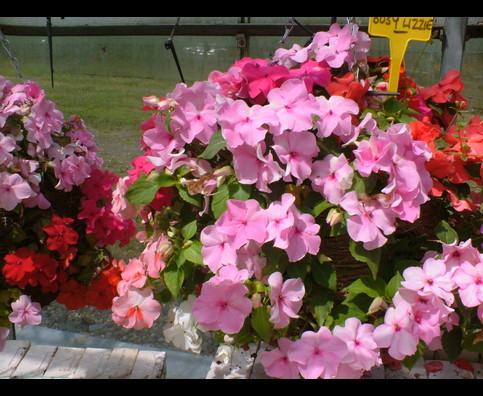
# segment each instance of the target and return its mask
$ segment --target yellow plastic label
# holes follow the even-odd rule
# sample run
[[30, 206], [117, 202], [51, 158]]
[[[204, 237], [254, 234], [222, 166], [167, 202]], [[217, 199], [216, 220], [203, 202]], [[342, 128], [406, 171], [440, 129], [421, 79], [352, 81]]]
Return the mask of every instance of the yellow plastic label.
[[399, 80], [399, 75], [400, 69], [409, 40], [428, 41], [431, 37], [434, 17], [369, 17], [368, 31], [370, 35], [388, 38], [390, 43], [391, 66], [389, 72], [389, 81], [388, 92], [397, 92]]

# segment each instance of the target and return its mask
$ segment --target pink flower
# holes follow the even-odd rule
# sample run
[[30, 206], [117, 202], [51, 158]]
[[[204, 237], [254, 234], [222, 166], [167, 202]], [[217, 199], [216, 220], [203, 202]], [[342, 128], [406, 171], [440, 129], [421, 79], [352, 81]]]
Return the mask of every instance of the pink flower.
[[294, 224], [294, 220], [293, 205], [295, 201], [295, 197], [292, 194], [286, 193], [282, 195], [281, 200], [272, 202], [266, 210], [268, 218], [267, 233], [268, 233], [266, 241], [274, 240], [274, 247], [286, 248], [289, 242], [287, 239], [288, 233]]
[[28, 183], [18, 174], [12, 174], [5, 172], [0, 172], [0, 208], [10, 211], [14, 209], [21, 201], [30, 197], [34, 194], [32, 189]]
[[244, 143], [254, 146], [264, 139], [268, 129], [268, 125], [276, 125], [278, 121], [274, 111], [270, 108], [266, 106], [262, 106], [258, 105], [248, 106], [246, 102], [242, 100], [234, 100], [227, 99], [220, 107], [217, 112], [218, 123], [221, 127], [222, 134], [230, 147], [236, 147]]
[[8, 328], [4, 327], [0, 327], [0, 352], [4, 349], [9, 335], [10, 331]]
[[230, 244], [233, 249], [238, 249], [250, 240], [253, 240], [259, 243], [263, 243], [267, 235], [266, 229], [268, 222], [266, 212], [262, 210], [258, 201], [251, 199], [244, 201], [230, 199], [227, 202], [227, 209], [220, 217], [216, 223], [217, 230], [231, 237]]
[[341, 362], [350, 366], [352, 369], [360, 371], [360, 375], [364, 370], [369, 370], [375, 365], [379, 365], [381, 361], [379, 354], [379, 349], [373, 338], [374, 327], [370, 323], [362, 324], [358, 318], [347, 318], [344, 327], [340, 326], [336, 326], [333, 331], [334, 336], [345, 342], [348, 350], [347, 355], [343, 358]]
[[288, 242], [288, 246], [285, 250], [288, 256], [290, 262], [295, 262], [303, 258], [308, 253], [315, 255], [318, 253], [320, 247], [321, 239], [317, 234], [320, 230], [320, 226], [315, 221], [314, 217], [309, 214], [300, 214], [295, 207], [293, 208], [294, 220], [294, 224], [289, 231], [286, 238]]
[[271, 133], [275, 135], [279, 135], [287, 130], [294, 132], [300, 132], [312, 129], [313, 125], [313, 116], [318, 112], [319, 108], [318, 104], [313, 95], [308, 93], [306, 85], [304, 82], [298, 79], [291, 79], [284, 82], [279, 88], [275, 88], [269, 92], [267, 98], [269, 102], [269, 107], [275, 111], [279, 121], [279, 125], [270, 128]]
[[274, 378], [287, 379], [298, 379], [299, 375], [298, 364], [289, 360], [288, 353], [294, 342], [287, 338], [280, 338], [278, 341], [278, 347], [270, 351], [265, 351], [261, 356], [260, 360], [265, 370], [266, 374]]
[[239, 183], [244, 184], [255, 184], [260, 191], [270, 193], [271, 191], [268, 185], [281, 179], [284, 172], [274, 159], [271, 152], [264, 156], [266, 146], [264, 140], [255, 147], [245, 144], [233, 148], [229, 148], [233, 155], [234, 170]]
[[464, 262], [474, 265], [481, 261], [479, 250], [472, 246], [472, 240], [468, 239], [467, 241], [457, 244], [457, 240], [451, 244], [443, 244], [442, 259], [445, 263], [448, 271], [454, 272], [455, 269], [461, 266]]
[[465, 261], [453, 274], [452, 279], [459, 287], [458, 292], [463, 304], [468, 307], [475, 307], [483, 303], [483, 262], [479, 262], [475, 266]]
[[314, 133], [308, 132], [292, 132], [286, 131], [279, 135], [274, 136], [272, 148], [276, 153], [281, 163], [286, 164], [285, 181], [291, 181], [290, 175], [296, 178], [296, 184], [299, 185], [310, 176], [312, 169], [312, 159], [318, 154], [319, 150]]
[[12, 310], [8, 317], [11, 323], [14, 323], [18, 325], [23, 329], [27, 325], [31, 325], [35, 326], [41, 323], [41, 308], [40, 304], [36, 302], [32, 302], [30, 298], [25, 295], [21, 295], [18, 300], [11, 304]]
[[302, 47], [298, 44], [294, 44], [290, 49], [278, 48], [275, 52], [273, 57], [273, 61], [290, 69], [308, 60], [308, 47]]
[[366, 198], [359, 201], [356, 191], [351, 191], [345, 194], [339, 204], [343, 207], [351, 217], [347, 219], [347, 229], [350, 236], [353, 240], [363, 242], [366, 249], [371, 250], [382, 246], [387, 242], [387, 238], [382, 234], [389, 235], [395, 231], [394, 221], [396, 216], [392, 210], [383, 206], [377, 199]]
[[310, 176], [313, 190], [320, 193], [330, 202], [334, 204], [339, 204], [346, 190], [351, 187], [353, 179], [354, 171], [352, 167], [349, 164], [344, 154], [341, 154], [338, 158], [329, 153], [323, 160], [314, 161], [312, 168], [312, 172]]
[[120, 216], [125, 219], [129, 219], [134, 217], [137, 213], [137, 208], [130, 203], [125, 196], [129, 188], [127, 184], [129, 180], [129, 176], [120, 179], [114, 189], [112, 195], [112, 212], [116, 215]]
[[380, 171], [390, 172], [393, 162], [393, 158], [396, 152], [396, 146], [391, 142], [386, 139], [381, 139], [378, 137], [373, 135], [367, 140], [362, 140], [357, 149], [353, 152], [356, 158], [354, 165], [358, 172], [364, 177], [368, 177], [372, 173], [377, 173]]
[[246, 295], [248, 291], [247, 287], [241, 283], [232, 281], [228, 279], [215, 282], [210, 281], [203, 283], [200, 296], [194, 303], [192, 312], [195, 319], [200, 325], [209, 330], [220, 330], [228, 334], [234, 334], [240, 331], [246, 318], [250, 313], [252, 309], [252, 301]]
[[447, 272], [445, 263], [441, 260], [437, 260], [432, 258], [427, 258], [422, 267], [410, 267], [405, 269], [403, 273], [404, 280], [400, 284], [407, 289], [414, 290], [414, 291], [429, 292], [445, 300], [448, 305], [451, 305], [454, 301], [454, 297], [452, 291], [456, 286], [451, 279], [451, 274]]
[[215, 85], [205, 81], [206, 82], [196, 82], [189, 88], [179, 83], [169, 98], [176, 100], [178, 104], [170, 115], [172, 120], [170, 125], [174, 135], [178, 135], [187, 143], [192, 143], [195, 138], [205, 144], [209, 143], [211, 137], [217, 128], [217, 122], [215, 112], [215, 98], [217, 89]]
[[338, 367], [341, 360], [347, 353], [347, 347], [345, 343], [338, 338], [332, 335], [329, 328], [322, 326], [317, 333], [310, 331], [305, 331], [302, 335], [300, 339], [294, 342], [288, 351], [288, 358], [292, 361], [298, 363], [299, 370], [302, 376], [307, 379], [315, 379], [321, 377], [327, 379], [334, 377], [337, 373]]
[[129, 260], [128, 264], [123, 267], [121, 275], [122, 279], [117, 286], [118, 292], [120, 295], [124, 295], [130, 287], [138, 288], [142, 288], [145, 284], [147, 279], [146, 270], [144, 263], [140, 259], [134, 258]]
[[321, 87], [326, 87], [329, 83], [331, 79], [331, 75], [330, 68], [323, 64], [310, 59], [305, 62], [298, 68], [289, 70], [291, 77], [302, 80], [306, 85], [308, 92], [312, 93], [314, 85], [317, 85]]
[[396, 306], [396, 308], [390, 307], [386, 312], [384, 319], [384, 323], [376, 327], [373, 334], [374, 339], [380, 348], [389, 348], [388, 351], [389, 355], [395, 359], [400, 360], [404, 359], [404, 357], [413, 355], [416, 351], [419, 339], [412, 334], [412, 321], [409, 316], [406, 307], [400, 307]]
[[16, 143], [13, 137], [6, 135], [8, 136], [3, 135], [0, 131], [0, 164], [8, 164], [13, 159], [13, 155], [11, 153], [15, 148], [16, 147]]
[[352, 65], [351, 57], [354, 57], [350, 50], [355, 37], [351, 34], [348, 24], [342, 28], [336, 24], [332, 24], [328, 32], [319, 32], [315, 34], [311, 47], [316, 56], [317, 62], [324, 61], [332, 68], [339, 68], [346, 62]]
[[201, 252], [203, 256], [203, 262], [210, 268], [212, 272], [216, 274], [223, 265], [236, 264], [237, 254], [236, 250], [230, 244], [230, 237], [225, 233], [220, 231], [215, 225], [211, 225], [204, 228], [201, 233], [200, 238], [201, 242], [203, 245]]
[[160, 316], [161, 306], [158, 301], [154, 299], [152, 290], [150, 288], [140, 289], [129, 287], [126, 292], [126, 293], [113, 299], [112, 310], [112, 318], [114, 322], [126, 328], [133, 328], [137, 330], [151, 327], [156, 319]]
[[305, 288], [301, 279], [287, 279], [284, 283], [282, 274], [279, 272], [273, 272], [268, 279], [268, 283], [271, 289], [270, 291], [271, 311], [271, 316], [269, 320], [273, 323], [275, 328], [285, 328], [289, 323], [291, 318], [298, 318], [297, 312], [299, 311], [302, 305], [302, 300], [305, 293]]
[[55, 103], [47, 100], [40, 100], [32, 106], [30, 114], [24, 118], [24, 125], [28, 132], [27, 136], [27, 140], [32, 143], [38, 143], [41, 148], [46, 149], [52, 145], [52, 133], [61, 131], [64, 119], [63, 120], [63, 115], [60, 111], [56, 109]]
[[357, 115], [359, 112], [359, 108], [356, 102], [351, 99], [345, 99], [344, 97], [334, 95], [327, 99], [323, 96], [315, 97], [319, 104], [320, 108], [317, 114], [320, 118], [316, 123], [318, 129], [317, 136], [321, 138], [327, 137], [333, 134], [340, 136], [352, 136], [352, 115]]
[[171, 244], [168, 238], [165, 234], [161, 233], [157, 238], [153, 237], [148, 240], [144, 249], [139, 258], [143, 263], [145, 267], [147, 275], [152, 278], [159, 278], [161, 273], [167, 265], [165, 261], [169, 255], [168, 252], [170, 250]]

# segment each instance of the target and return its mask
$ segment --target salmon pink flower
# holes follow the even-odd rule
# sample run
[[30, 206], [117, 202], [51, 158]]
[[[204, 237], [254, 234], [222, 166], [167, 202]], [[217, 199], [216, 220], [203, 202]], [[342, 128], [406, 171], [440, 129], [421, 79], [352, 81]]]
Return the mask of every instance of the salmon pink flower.
[[161, 306], [158, 301], [154, 299], [152, 290], [150, 288], [138, 289], [133, 287], [129, 287], [126, 292], [126, 293], [113, 299], [112, 310], [112, 318], [114, 322], [126, 328], [133, 328], [137, 330], [145, 328], [151, 328], [155, 320], [160, 316]]
[[305, 288], [301, 279], [288, 279], [284, 281], [281, 272], [274, 272], [268, 279], [268, 283], [270, 287], [270, 300], [272, 305], [271, 312], [270, 322], [274, 323], [274, 328], [284, 328], [289, 324], [290, 318], [298, 318], [297, 312], [299, 311], [302, 305], [302, 300], [305, 293]]
[[36, 302], [32, 302], [30, 298], [26, 295], [21, 295], [18, 300], [11, 304], [12, 310], [8, 317], [11, 323], [18, 324], [22, 330], [26, 325], [34, 326], [41, 323], [41, 308], [40, 304]]
[[289, 360], [288, 353], [294, 342], [287, 338], [280, 338], [278, 341], [278, 347], [270, 351], [266, 351], [262, 353], [260, 361], [264, 368], [267, 375], [275, 378], [286, 379], [298, 379], [299, 375], [298, 364]]

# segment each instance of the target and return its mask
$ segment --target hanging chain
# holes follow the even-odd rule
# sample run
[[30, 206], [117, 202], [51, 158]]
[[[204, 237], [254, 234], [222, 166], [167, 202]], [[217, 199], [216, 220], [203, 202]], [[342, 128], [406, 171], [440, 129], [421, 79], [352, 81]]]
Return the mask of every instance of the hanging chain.
[[280, 43], [285, 44], [285, 43], [295, 24], [294, 18], [292, 17], [290, 17], [287, 21], [285, 25], [285, 32], [281, 40], [280, 39]]
[[18, 59], [16, 58], [11, 48], [10, 42], [9, 41], [0, 29], [0, 40], [2, 44], [10, 59], [10, 62], [15, 70], [16, 70], [18, 77], [19, 80], [23, 78], [22, 74], [20, 70], [20, 67]]

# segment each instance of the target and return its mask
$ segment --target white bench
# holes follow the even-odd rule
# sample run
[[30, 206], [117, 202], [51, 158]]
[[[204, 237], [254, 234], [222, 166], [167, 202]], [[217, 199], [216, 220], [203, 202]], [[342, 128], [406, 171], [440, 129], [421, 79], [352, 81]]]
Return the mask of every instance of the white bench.
[[49, 379], [161, 379], [166, 377], [166, 352], [146, 350], [140, 350], [132, 348], [115, 348], [111, 349], [95, 348], [82, 348], [60, 347], [45, 345], [33, 345], [28, 341], [9, 340], [0, 355], [0, 379], [19, 378], [25, 379], [29, 378], [36, 379], [42, 378]]

